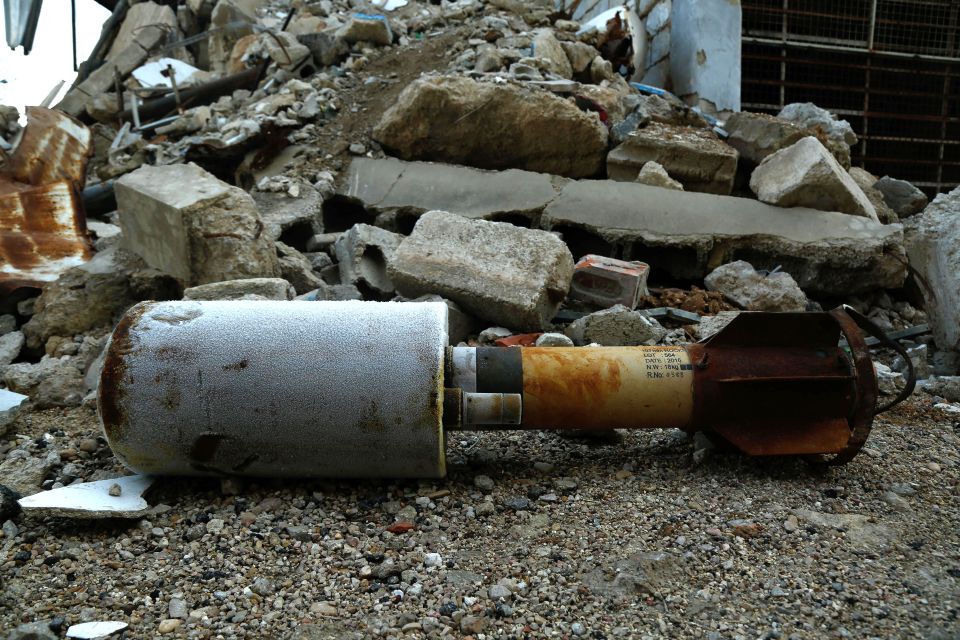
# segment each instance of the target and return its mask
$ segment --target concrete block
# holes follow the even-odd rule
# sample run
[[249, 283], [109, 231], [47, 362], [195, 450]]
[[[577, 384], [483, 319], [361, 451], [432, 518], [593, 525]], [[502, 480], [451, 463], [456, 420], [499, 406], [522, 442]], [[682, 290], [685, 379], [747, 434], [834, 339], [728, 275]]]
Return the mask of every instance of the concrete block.
[[240, 188], [229, 186], [193, 163], [185, 165], [145, 166], [119, 179], [115, 186], [123, 246], [137, 254], [150, 266], [173, 276], [187, 286], [254, 277], [276, 277], [280, 275], [279, 265], [272, 240], [263, 234], [263, 224], [252, 197]]
[[892, 178], [888, 176], [884, 176], [873, 185], [881, 193], [885, 201], [899, 217], [907, 217], [918, 213], [926, 207], [929, 201], [926, 195], [919, 189], [909, 182]]
[[386, 230], [365, 224], [356, 224], [346, 232], [340, 235], [334, 245], [334, 249], [339, 269], [341, 283], [355, 285], [370, 298], [387, 300], [392, 296], [396, 288], [389, 275], [387, 266], [404, 237]]
[[293, 286], [286, 280], [279, 278], [251, 278], [206, 284], [184, 289], [184, 300], [242, 300], [253, 299], [276, 300], [292, 300], [296, 295]]
[[761, 201], [783, 207], [807, 207], [827, 211], [836, 211], [869, 218], [878, 222], [877, 212], [863, 192], [849, 175], [817, 138], [809, 136], [765, 158], [751, 175], [750, 188]]
[[592, 253], [642, 260], [678, 279], [702, 279], [714, 266], [744, 258], [759, 269], [771, 269], [781, 264], [806, 291], [842, 296], [882, 288], [900, 288], [905, 276], [902, 226], [881, 225], [866, 218], [802, 208], [784, 209], [750, 199], [670, 190], [634, 183], [605, 180], [571, 181], [548, 175], [517, 171], [493, 172], [432, 163], [408, 163], [395, 160], [355, 159], [339, 192], [363, 203], [371, 211], [405, 212], [414, 218], [424, 211], [446, 208], [467, 218], [516, 219], [561, 233], [577, 257]]
[[622, 181], [633, 181], [647, 162], [654, 161], [663, 166], [670, 176], [682, 183], [686, 190], [729, 195], [732, 189], [738, 158], [737, 151], [722, 141], [711, 130], [677, 126], [653, 122], [630, 134], [623, 143], [611, 151], [607, 157], [607, 172], [610, 179]]
[[586, 302], [602, 307], [610, 307], [618, 304], [633, 310], [637, 305], [641, 296], [648, 294], [647, 283], [650, 268], [647, 264], [637, 261], [624, 261], [597, 255], [586, 255], [576, 263], [570, 289], [569, 298]]
[[411, 235], [401, 243], [388, 267], [390, 276], [402, 295], [410, 297], [433, 293], [452, 300], [474, 316], [519, 330], [535, 330], [547, 327], [568, 291], [573, 270], [573, 261], [569, 251], [560, 239], [547, 232], [521, 228], [509, 224], [467, 219], [447, 212], [434, 211], [424, 214], [418, 221]]
[[924, 293], [926, 300], [925, 308], [937, 345], [942, 349], [960, 351], [960, 187], [949, 193], [938, 195], [925, 209], [922, 213], [908, 218], [904, 222], [906, 244], [911, 266], [918, 270], [931, 290]]
[[509, 84], [476, 81], [466, 77], [422, 77], [408, 85], [374, 128], [372, 137], [386, 148], [405, 160], [434, 160], [491, 169], [515, 168], [574, 177], [589, 177], [600, 173], [607, 147], [607, 130], [596, 114], [582, 111], [571, 101], [546, 91]]
[[659, 342], [666, 334], [666, 330], [654, 319], [649, 317], [641, 311], [631, 310], [621, 304], [593, 313], [576, 320], [565, 330], [565, 334], [577, 345], [598, 344], [602, 346], [628, 346], [653, 345]]
[[752, 311], [781, 312], [797, 312], [806, 310], [807, 298], [790, 274], [783, 271], [766, 274], [758, 273], [749, 262], [741, 260], [725, 264], [715, 269], [705, 278], [704, 282], [708, 290], [720, 292], [746, 309]]

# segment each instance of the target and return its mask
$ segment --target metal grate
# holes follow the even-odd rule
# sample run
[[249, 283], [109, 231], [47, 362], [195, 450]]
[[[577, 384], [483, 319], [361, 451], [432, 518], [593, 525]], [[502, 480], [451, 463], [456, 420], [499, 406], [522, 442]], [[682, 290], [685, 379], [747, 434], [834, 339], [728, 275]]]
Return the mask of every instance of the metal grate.
[[861, 140], [851, 151], [854, 163], [874, 173], [910, 180], [931, 194], [960, 185], [960, 57], [958, 51], [960, 0], [743, 0], [743, 109], [774, 112], [792, 102], [814, 102], [849, 121]]

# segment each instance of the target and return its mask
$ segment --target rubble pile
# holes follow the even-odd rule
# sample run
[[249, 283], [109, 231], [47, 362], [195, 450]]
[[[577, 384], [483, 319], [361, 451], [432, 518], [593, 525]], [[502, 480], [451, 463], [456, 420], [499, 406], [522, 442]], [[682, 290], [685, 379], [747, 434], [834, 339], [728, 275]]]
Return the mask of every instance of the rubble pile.
[[[712, 111], [703, 97], [686, 100], [635, 81], [654, 72], [669, 34], [670, 3], [654, 3], [637, 14], [621, 9], [584, 27], [535, 3], [413, 2], [362, 12], [335, 2], [290, 4], [282, 0], [189, 1], [173, 7], [145, 1], [120, 10], [88, 66], [59, 108], [89, 124], [95, 142], [85, 187], [114, 191], [117, 209], [87, 216], [96, 256], [42, 287], [39, 297], [24, 288], [4, 305], [8, 326], [0, 340], [4, 385], [16, 392], [34, 392], [47, 372], [69, 378], [39, 404], [75, 404], [91, 393], [89, 344], [100, 344], [118, 315], [140, 299], [224, 299], [385, 300], [441, 296], [475, 329], [494, 324], [514, 332], [564, 330], [581, 343], [590, 328], [632, 322], [638, 307], [710, 315], [730, 309], [795, 311], [856, 299], [891, 301], [865, 310], [887, 328], [921, 325], [927, 318], [917, 298], [894, 303], [883, 290], [901, 292], [910, 262], [932, 294], [924, 298], [937, 348], [954, 351], [956, 268], [935, 247], [948, 245], [951, 200], [945, 195], [923, 213], [926, 197], [909, 183], [850, 167], [850, 149], [858, 140], [849, 124], [813, 104], [790, 104], [777, 115]], [[607, 276], [577, 281], [573, 262], [592, 254], [644, 263], [643, 288], [623, 295], [591, 294]], [[4, 107], [2, 134], [12, 150], [19, 134], [16, 112]], [[435, 62], [415, 64], [431, 37], [445, 42]], [[392, 96], [373, 110], [362, 105], [383, 90]], [[646, 278], [669, 285], [654, 297], [646, 292]], [[591, 268], [612, 275], [619, 267], [601, 261]], [[626, 302], [626, 312], [589, 315]], [[650, 342], [633, 336], [623, 344]]]
[[[52, 261], [67, 241], [82, 243], [90, 259], [40, 274], [45, 259], [28, 261], [15, 272], [0, 264], [0, 390], [28, 396], [20, 415], [53, 407], [94, 407], [107, 337], [123, 312], [142, 300], [440, 300], [448, 304], [450, 344], [603, 345], [669, 345], [711, 335], [741, 311], [803, 312], [849, 303], [907, 346], [925, 394], [955, 408], [960, 368], [960, 188], [932, 200], [911, 183], [850, 166], [857, 137], [850, 124], [812, 104], [789, 104], [777, 115], [719, 109], [691, 84], [677, 94], [639, 82], [667, 76], [671, 37], [670, 2], [654, 2], [638, 13], [625, 9], [598, 25], [579, 24], [552, 3], [510, 0], [396, 1], [186, 0], [165, 4], [117, 2], [117, 19], [58, 108], [93, 136], [85, 173], [55, 205], [72, 226], [40, 238], [28, 223], [36, 208], [20, 206], [30, 183], [12, 167], [0, 165], [0, 239], [14, 238]], [[0, 452], [0, 481], [25, 495], [83, 480], [61, 453], [31, 467], [17, 450]], [[10, 165], [24, 133], [15, 110], [0, 106], [0, 158]], [[896, 394], [908, 366], [885, 352], [877, 371], [883, 394]], [[404, 572], [377, 565], [378, 581], [399, 583]], [[467, 634], [483, 627], [461, 614], [458, 627]], [[84, 457], [109, 455], [96, 440]], [[0, 431], [15, 422], [0, 409]]]

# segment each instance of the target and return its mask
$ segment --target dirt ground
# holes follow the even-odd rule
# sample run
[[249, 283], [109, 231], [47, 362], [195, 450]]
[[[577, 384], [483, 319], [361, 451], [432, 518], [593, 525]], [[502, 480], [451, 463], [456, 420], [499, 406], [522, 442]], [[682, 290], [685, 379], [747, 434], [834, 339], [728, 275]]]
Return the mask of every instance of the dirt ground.
[[[957, 423], [922, 394], [878, 420], [865, 452], [846, 466], [821, 473], [798, 461], [752, 459], [719, 451], [695, 467], [690, 440], [677, 431], [620, 432], [606, 440], [584, 440], [552, 433], [453, 433], [449, 439], [449, 479], [437, 482], [327, 481], [220, 481], [213, 479], [160, 479], [149, 497], [154, 511], [141, 520], [88, 522], [22, 517], [2, 540], [0, 630], [37, 619], [120, 620], [130, 624], [127, 637], [153, 637], [166, 619], [170, 637], [217, 638], [461, 637], [573, 637], [808, 638], [812, 637], [951, 638], [959, 636], [960, 476]], [[21, 416], [4, 447], [17, 447], [43, 459], [53, 450], [84, 481], [124, 472], [101, 439], [96, 453], [81, 452], [82, 441], [100, 436], [92, 409], [45, 411]], [[410, 531], [389, 533], [395, 521], [414, 523]], [[49, 477], [62, 478], [64, 467], [54, 467]]]

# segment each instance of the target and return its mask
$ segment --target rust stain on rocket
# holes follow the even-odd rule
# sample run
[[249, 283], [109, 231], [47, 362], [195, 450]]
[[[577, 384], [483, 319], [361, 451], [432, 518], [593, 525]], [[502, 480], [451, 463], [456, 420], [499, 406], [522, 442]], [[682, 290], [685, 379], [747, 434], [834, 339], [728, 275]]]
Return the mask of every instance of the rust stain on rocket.
[[23, 286], [38, 286], [55, 279], [67, 268], [81, 264], [92, 256], [80, 195], [85, 179], [87, 162], [93, 150], [92, 136], [86, 126], [58, 111], [37, 107], [28, 107], [28, 123], [17, 147], [0, 170], [0, 291], [8, 291]]

